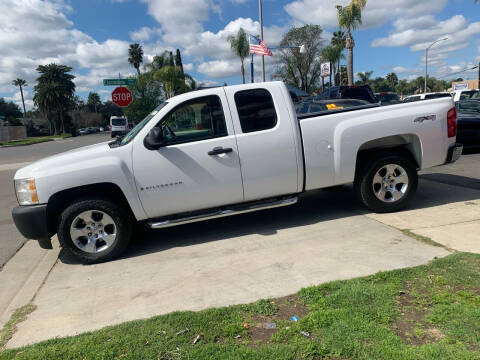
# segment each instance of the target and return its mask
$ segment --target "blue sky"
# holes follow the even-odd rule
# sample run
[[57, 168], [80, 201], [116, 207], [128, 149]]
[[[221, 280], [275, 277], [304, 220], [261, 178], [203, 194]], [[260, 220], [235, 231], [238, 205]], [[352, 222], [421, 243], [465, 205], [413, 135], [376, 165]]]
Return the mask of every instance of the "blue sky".
[[[207, 84], [240, 83], [239, 60], [233, 56], [225, 39], [242, 27], [251, 33], [258, 33], [258, 0], [251, 0], [2, 0], [0, 4], [0, 47], [2, 51], [0, 62], [0, 96], [19, 103], [21, 94], [10, 83], [15, 77], [23, 77], [30, 83], [26, 90], [27, 106], [32, 107], [32, 90], [36, 76], [35, 68], [40, 64], [55, 62], [73, 66], [78, 93], [84, 97], [91, 91], [98, 91], [103, 99], [109, 98], [112, 88], [102, 87], [102, 78], [133, 75], [135, 70], [127, 63], [127, 51], [129, 43], [138, 42], [144, 46], [146, 63], [156, 54], [166, 50], [181, 49], [185, 68], [198, 80]], [[355, 72], [374, 70], [374, 78], [395, 71], [400, 78], [413, 78], [424, 73], [424, 48], [433, 41], [446, 36], [450, 39], [436, 45], [429, 56], [430, 74], [439, 77], [449, 78], [448, 75], [472, 66], [480, 61], [480, 4], [475, 5], [473, 0], [368, 0], [362, 27], [355, 32]], [[289, 27], [309, 23], [321, 25], [327, 42], [332, 32], [337, 30], [334, 4], [346, 4], [349, 0], [264, 0], [263, 5], [266, 44], [275, 46]], [[267, 79], [275, 70], [275, 57], [267, 59]], [[466, 78], [477, 77], [476, 70], [457, 75]]]

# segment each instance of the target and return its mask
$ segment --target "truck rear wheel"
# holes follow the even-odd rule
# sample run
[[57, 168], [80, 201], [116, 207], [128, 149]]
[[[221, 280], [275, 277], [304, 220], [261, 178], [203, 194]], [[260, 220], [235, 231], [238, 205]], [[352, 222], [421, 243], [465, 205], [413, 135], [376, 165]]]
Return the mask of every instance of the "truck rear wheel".
[[418, 176], [415, 164], [405, 155], [393, 153], [383, 153], [383, 154], [365, 164], [364, 168], [358, 173], [355, 182], [355, 190], [360, 200], [371, 210], [378, 213], [382, 213], [398, 211], [406, 207], [415, 194], [418, 186]]
[[98, 199], [84, 199], [69, 206], [62, 212], [57, 232], [60, 244], [65, 251], [70, 255], [84, 263], [95, 263], [110, 260], [118, 256], [125, 250], [129, 243], [132, 233], [132, 222], [128, 213], [120, 206], [108, 200]]

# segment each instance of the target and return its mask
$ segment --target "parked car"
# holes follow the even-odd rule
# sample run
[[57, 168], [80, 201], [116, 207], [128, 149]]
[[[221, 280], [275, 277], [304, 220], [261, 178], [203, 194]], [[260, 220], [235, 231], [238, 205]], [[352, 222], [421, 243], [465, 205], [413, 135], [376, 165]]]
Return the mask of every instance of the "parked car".
[[100, 132], [104, 132], [105, 131], [104, 127], [100, 127], [99, 130]]
[[39, 239], [42, 246], [48, 246], [50, 237], [56, 233], [63, 250], [85, 263], [108, 260], [118, 256], [128, 247], [136, 221], [153, 230], [220, 217], [296, 204], [299, 193], [353, 182], [355, 191], [366, 207], [376, 212], [391, 212], [405, 208], [416, 192], [419, 170], [456, 161], [461, 153], [463, 146], [456, 144], [456, 114], [453, 99], [438, 99], [410, 104], [364, 107], [297, 116], [287, 88], [282, 82], [267, 82], [201, 90], [172, 97], [158, 107], [123, 138], [74, 150], [35, 162], [17, 171], [14, 177], [15, 189], [19, 205], [13, 211], [13, 218], [17, 227], [26, 238]]
[[401, 102], [399, 95], [393, 92], [382, 92], [374, 94], [377, 101], [378, 102], [382, 105], [386, 105], [397, 104]]
[[434, 93], [430, 93], [420, 94], [409, 96], [408, 96], [402, 101], [407, 102], [412, 102], [416, 101], [433, 99], [440, 98], [452, 98], [451, 94], [447, 92], [438, 92]]
[[347, 99], [331, 99], [329, 100], [305, 100], [301, 102], [295, 104], [295, 109], [298, 115], [299, 114], [316, 113], [326, 111], [333, 112], [331, 111], [343, 110], [348, 108], [352, 108], [370, 106], [378, 106], [363, 100]]
[[464, 100], [456, 103], [456, 105], [458, 116], [458, 130], [457, 141], [463, 144], [466, 149], [480, 149], [480, 100]]
[[455, 103], [456, 102], [478, 97], [479, 93], [479, 90], [461, 89], [463, 90], [457, 90], [452, 93]]
[[78, 130], [78, 134], [81, 135], [86, 135], [90, 133], [88, 129], [84, 128], [82, 128]]
[[362, 100], [366, 101], [370, 103], [377, 103], [377, 100], [374, 95], [369, 85], [362, 85], [358, 86], [335, 86], [330, 88], [326, 90], [321, 94], [314, 98], [317, 100], [332, 99], [355, 99]]

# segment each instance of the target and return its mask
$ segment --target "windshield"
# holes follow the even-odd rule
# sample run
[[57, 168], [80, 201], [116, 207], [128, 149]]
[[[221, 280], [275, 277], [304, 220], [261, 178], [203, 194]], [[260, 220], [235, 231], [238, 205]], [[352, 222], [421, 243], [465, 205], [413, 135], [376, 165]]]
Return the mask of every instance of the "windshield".
[[475, 90], [471, 90], [473, 91], [466, 91], [462, 92], [460, 96], [460, 100], [466, 100], [472, 97], [479, 92]]
[[169, 103], [165, 102], [161, 104], [156, 108], [139, 123], [124, 137], [120, 143], [120, 145], [124, 145], [128, 144], [132, 140], [155, 115], [165, 106]]
[[458, 102], [458, 109], [460, 113], [467, 114], [476, 114], [480, 113], [480, 101], [475, 100], [472, 100], [468, 101]]
[[126, 119], [124, 118], [114, 118], [111, 120], [111, 124], [114, 126], [124, 126], [126, 123]]
[[377, 100], [381, 102], [399, 101], [400, 99], [398, 95], [396, 94], [380, 94], [376, 96]]

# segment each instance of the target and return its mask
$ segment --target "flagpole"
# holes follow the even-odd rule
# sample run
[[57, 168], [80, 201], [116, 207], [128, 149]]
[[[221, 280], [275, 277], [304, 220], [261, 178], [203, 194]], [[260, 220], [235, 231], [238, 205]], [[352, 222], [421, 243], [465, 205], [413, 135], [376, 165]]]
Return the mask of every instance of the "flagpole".
[[251, 74], [251, 83], [254, 83], [254, 54], [251, 54], [250, 72]]
[[[264, 40], [263, 37], [263, 23], [262, 4], [262, 0], [259, 0], [259, 11], [260, 29], [260, 37], [262, 41]], [[262, 81], [265, 82], [265, 67], [264, 56], [263, 54], [261, 59], [262, 65]]]

